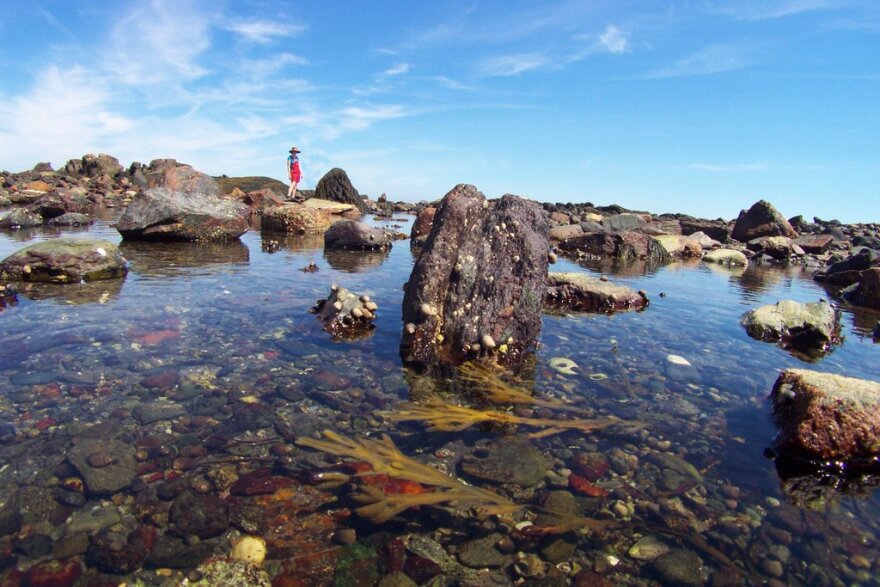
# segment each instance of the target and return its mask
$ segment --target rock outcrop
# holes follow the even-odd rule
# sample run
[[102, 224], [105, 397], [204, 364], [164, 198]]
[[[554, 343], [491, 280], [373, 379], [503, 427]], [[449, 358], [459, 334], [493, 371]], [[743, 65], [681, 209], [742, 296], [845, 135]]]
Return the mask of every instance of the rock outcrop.
[[687, 236], [697, 232], [701, 232], [707, 235], [714, 240], [724, 243], [731, 237], [731, 228], [727, 222], [716, 220], [717, 221], [688, 218], [683, 218], [679, 220], [682, 235]]
[[325, 232], [324, 237], [325, 248], [373, 251], [389, 250], [392, 246], [391, 238], [383, 231], [360, 222], [351, 220], [340, 220], [335, 223]]
[[659, 266], [671, 262], [672, 258], [663, 246], [654, 238], [644, 234], [635, 232], [606, 233], [602, 232], [592, 232], [573, 237], [559, 243], [560, 250], [581, 255], [590, 255], [598, 257], [611, 258], [624, 262], [639, 260], [646, 260], [650, 265]]
[[182, 164], [173, 159], [158, 159], [152, 161], [145, 171], [145, 176], [149, 188], [165, 188], [170, 191], [191, 194], [201, 194], [211, 196], [221, 196], [221, 191], [219, 185], [212, 177], [196, 170], [190, 165]]
[[12, 210], [0, 219], [0, 229], [13, 230], [18, 230], [24, 228], [31, 228], [43, 225], [43, 218], [38, 214], [22, 208], [17, 208]]
[[847, 300], [854, 304], [880, 310], [880, 267], [874, 267], [861, 272], [860, 279], [857, 286], [845, 296]]
[[406, 362], [425, 366], [458, 364], [467, 358], [487, 355], [504, 364], [517, 368], [535, 344], [541, 328], [541, 311], [545, 292], [549, 250], [548, 227], [545, 214], [537, 203], [510, 194], [490, 202], [474, 186], [461, 184], [452, 189], [439, 204], [430, 234], [406, 284], [403, 303], [404, 328], [400, 352]]
[[766, 201], [760, 200], [751, 206], [749, 210], [740, 212], [732, 233], [733, 238], [742, 242], [747, 242], [753, 239], [766, 236], [782, 236], [792, 238], [797, 237], [796, 233], [787, 220], [773, 205]]
[[320, 199], [329, 200], [355, 205], [362, 214], [369, 212], [369, 208], [352, 184], [344, 170], [338, 168], [334, 168], [329, 171], [321, 178], [316, 186], [315, 193], [315, 197]]
[[743, 252], [732, 249], [717, 249], [707, 253], [703, 256], [703, 260], [710, 263], [745, 266], [748, 265], [748, 259]]
[[653, 237], [656, 241], [660, 243], [670, 256], [674, 258], [695, 258], [699, 259], [702, 255], [703, 249], [701, 245], [695, 240], [688, 237], [672, 234], [662, 234]]
[[316, 234], [324, 232], [330, 225], [331, 221], [329, 215], [318, 209], [311, 208], [295, 203], [288, 203], [283, 205], [264, 210], [261, 220], [261, 230], [269, 232], [280, 232], [300, 234]]
[[93, 201], [87, 196], [84, 190], [73, 190], [60, 188], [49, 192], [44, 195], [31, 204], [30, 209], [33, 212], [40, 215], [45, 221], [62, 215], [68, 213], [74, 213], [85, 214], [89, 213], [93, 205]]
[[830, 351], [832, 346], [840, 342], [839, 314], [835, 307], [825, 302], [803, 303], [790, 300], [784, 300], [775, 304], [764, 306], [743, 314], [742, 323], [748, 334], [754, 338], [765, 341], [780, 342], [784, 347], [810, 354], [820, 354]]
[[105, 240], [97, 239], [58, 238], [35, 243], [24, 248], [5, 258], [0, 264], [0, 279], [14, 281], [53, 283], [77, 283], [84, 281], [115, 278], [125, 276], [127, 272], [126, 263], [115, 244]]
[[311, 310], [323, 324], [323, 328], [333, 336], [334, 340], [354, 340], [363, 338], [369, 335], [375, 327], [372, 322], [376, 318], [377, 304], [367, 296], [359, 296], [342, 287], [333, 284], [329, 298], [318, 300], [316, 304]]
[[426, 206], [420, 210], [412, 227], [410, 237], [412, 244], [424, 244], [425, 240], [430, 233], [436, 212], [436, 208], [432, 206]]
[[610, 313], [623, 310], [642, 309], [648, 305], [648, 297], [644, 294], [622, 285], [612, 283], [607, 280], [582, 273], [549, 273], [544, 301], [544, 307], [563, 310]]
[[68, 175], [76, 177], [98, 178], [105, 175], [113, 178], [123, 172], [124, 170], [118, 159], [110, 155], [102, 153], [103, 154], [86, 154], [80, 160], [73, 159], [68, 161], [62, 170]]
[[164, 188], [158, 188], [139, 193], [122, 214], [116, 227], [124, 239], [133, 240], [168, 241], [214, 241], [236, 239], [248, 229], [248, 210], [243, 204], [208, 194], [179, 192]]
[[827, 373], [796, 369], [787, 369], [780, 374], [774, 385], [771, 395], [775, 419], [780, 429], [776, 443], [781, 451], [792, 451], [823, 460], [845, 460], [874, 457], [880, 454], [880, 383]]

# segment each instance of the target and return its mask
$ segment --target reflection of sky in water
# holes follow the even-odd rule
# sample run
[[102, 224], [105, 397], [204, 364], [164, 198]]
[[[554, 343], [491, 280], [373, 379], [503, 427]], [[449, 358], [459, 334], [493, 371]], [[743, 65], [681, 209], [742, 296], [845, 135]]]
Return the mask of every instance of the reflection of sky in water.
[[[239, 242], [214, 244], [124, 243], [121, 247], [131, 266], [126, 280], [81, 297], [55, 292], [22, 296], [21, 304], [0, 314], [5, 341], [0, 361], [5, 376], [19, 368], [36, 369], [59, 353], [89, 353], [93, 365], [126, 363], [139, 357], [126, 348], [145, 333], [167, 329], [180, 333], [159, 347], [169, 361], [179, 354], [201, 354], [205, 361], [223, 362], [223, 354], [248, 345], [280, 350], [284, 359], [294, 363], [319, 353], [328, 365], [344, 371], [357, 382], [357, 372], [380, 365], [399, 372], [402, 287], [415, 260], [407, 241], [397, 241], [388, 253], [324, 252], [320, 237], [294, 237], [247, 232]], [[775, 345], [750, 339], [738, 322], [745, 311], [786, 298], [807, 302], [829, 297], [801, 268], [730, 268], [695, 262], [652, 268], [595, 262], [585, 267], [563, 259], [551, 271], [598, 270], [609, 273], [612, 279], [648, 293], [651, 303], [646, 311], [607, 315], [544, 316], [535, 386], [557, 396], [570, 393], [599, 398], [619, 407], [623, 416], [638, 417], [644, 413], [676, 430], [678, 409], [696, 409], [698, 421], [711, 430], [713, 416], [724, 415], [728, 437], [719, 449], [725, 456], [717, 471], [765, 494], [779, 494], [779, 481], [772, 463], [760, 456], [775, 434], [765, 399], [781, 368], [802, 367], [880, 381], [879, 350], [869, 334], [879, 315], [875, 312], [843, 310], [844, 344], [816, 364], [806, 365]], [[371, 297], [379, 304], [374, 335], [354, 343], [334, 343], [308, 311], [317, 299], [327, 297], [332, 282]], [[548, 365], [553, 357], [566, 357], [578, 364], [580, 375], [572, 378], [568, 387], [560, 386]], [[670, 374], [666, 358], [669, 353], [687, 358], [695, 370], [691, 379], [680, 381]], [[119, 236], [106, 220], [87, 231], [63, 232], [75, 237], [97, 236], [119, 243]], [[0, 235], [0, 257], [22, 248], [24, 233]], [[28, 233], [35, 241], [59, 235], [55, 230]], [[313, 261], [320, 268], [314, 273], [300, 271]], [[607, 380], [591, 380], [588, 375], [606, 374]]]

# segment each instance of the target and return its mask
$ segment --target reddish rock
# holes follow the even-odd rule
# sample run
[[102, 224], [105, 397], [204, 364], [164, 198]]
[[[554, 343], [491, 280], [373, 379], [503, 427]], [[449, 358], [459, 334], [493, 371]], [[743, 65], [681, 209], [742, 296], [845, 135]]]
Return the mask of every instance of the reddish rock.
[[823, 460], [836, 459], [846, 460], [880, 455], [880, 383], [832, 374], [798, 369], [786, 369], [779, 375], [771, 394], [775, 419], [780, 429], [777, 441], [780, 450], [790, 450]]
[[39, 562], [28, 570], [21, 582], [22, 587], [71, 587], [82, 574], [81, 564], [75, 558], [65, 560], [51, 560]]
[[780, 236], [795, 238], [797, 234], [784, 216], [767, 201], [759, 200], [747, 211], [741, 211], [734, 227], [732, 237], [744, 243], [765, 236]]
[[197, 171], [189, 165], [179, 163], [173, 159], [152, 160], [146, 171], [145, 175], [149, 188], [165, 188], [170, 191], [188, 194], [201, 194], [213, 196], [220, 196], [221, 192], [220, 187], [214, 179], [206, 174]]
[[549, 238], [554, 242], [564, 241], [578, 236], [584, 233], [584, 231], [580, 224], [568, 224], [553, 227], [549, 231]]
[[870, 269], [864, 270], [861, 274], [859, 282], [855, 289], [851, 292], [847, 294], [847, 300], [854, 304], [880, 310], [880, 268], [876, 267]]
[[827, 234], [815, 235], [803, 236], [794, 240], [793, 242], [801, 247], [806, 253], [815, 254], [820, 254], [828, 250], [834, 240], [834, 236]]
[[441, 201], [434, 219], [434, 226], [416, 263], [405, 288], [402, 317], [405, 325], [401, 343], [401, 354], [407, 362], [428, 366], [438, 364], [458, 364], [470, 356], [489, 353], [500, 362], [516, 368], [536, 342], [540, 329], [549, 251], [548, 227], [543, 210], [535, 203], [510, 194], [490, 202], [473, 186], [461, 184], [455, 187]]
[[610, 468], [608, 461], [599, 453], [577, 453], [572, 459], [569, 466], [579, 475], [590, 481], [595, 481], [604, 476]]
[[282, 197], [277, 194], [269, 188], [264, 188], [257, 190], [251, 191], [243, 195], [244, 196], [239, 199], [253, 211], [260, 211], [264, 209], [282, 205], [285, 203]]
[[558, 225], [567, 225], [571, 223], [571, 218], [568, 214], [561, 212], [551, 212], [549, 215], [549, 219], [553, 224]]
[[179, 372], [175, 370], [170, 370], [148, 376], [141, 379], [140, 384], [147, 388], [156, 388], [167, 389], [172, 387], [178, 383], [179, 379]]
[[56, 189], [44, 195], [35, 201], [29, 208], [30, 211], [40, 215], [45, 220], [59, 217], [67, 213], [89, 214], [93, 203], [86, 195], [66, 189]]
[[568, 484], [571, 489], [577, 493], [590, 497], [603, 497], [609, 495], [610, 492], [605, 488], [592, 483], [586, 479], [576, 474], [572, 473], [568, 479]]
[[436, 212], [436, 208], [428, 205], [419, 212], [413, 225], [411, 231], [410, 239], [414, 241], [423, 241], [430, 233], [433, 223], [434, 217]]
[[647, 297], [628, 287], [612, 283], [587, 274], [579, 273], [549, 273], [544, 300], [545, 306], [556, 309], [591, 312], [610, 312], [634, 309], [642, 309], [648, 305]]
[[322, 210], [308, 207], [302, 204], [294, 203], [287, 203], [279, 206], [264, 209], [261, 220], [261, 230], [265, 232], [280, 232], [298, 234], [316, 234], [324, 232], [331, 224], [330, 214]]
[[251, 472], [240, 476], [238, 480], [230, 486], [229, 493], [238, 496], [250, 496], [271, 494], [281, 488], [292, 485], [293, 481], [289, 478], [277, 476], [271, 476], [271, 471], [267, 468], [261, 468]]

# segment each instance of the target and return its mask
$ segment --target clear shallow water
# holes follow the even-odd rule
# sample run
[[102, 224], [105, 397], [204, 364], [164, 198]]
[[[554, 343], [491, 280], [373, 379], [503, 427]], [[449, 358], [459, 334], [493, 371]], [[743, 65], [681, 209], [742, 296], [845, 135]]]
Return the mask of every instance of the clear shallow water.
[[[816, 477], [783, 480], [764, 453], [776, 434], [765, 398], [781, 369], [796, 366], [880, 381], [880, 348], [870, 337], [879, 314], [843, 308], [843, 344], [818, 363], [806, 364], [779, 347], [750, 339], [738, 323], [744, 311], [784, 299], [815, 301], [828, 295], [800, 269], [754, 268], [735, 270], [699, 263], [675, 264], [650, 272], [638, 267], [581, 266], [562, 259], [553, 270], [601, 271], [634, 288], [647, 290], [651, 303], [646, 311], [612, 315], [545, 315], [536, 363], [520, 384], [546, 397], [564, 398], [591, 416], [614, 416], [648, 423], [639, 434], [568, 433], [533, 442], [563, 474], [580, 451], [608, 455], [615, 467], [600, 481], [610, 492], [593, 514], [623, 522], [604, 536], [577, 539], [570, 561], [607, 577], [612, 583], [639, 584], [665, 580], [650, 563], [632, 559], [627, 550], [641, 535], [656, 534], [669, 546], [693, 550], [703, 559], [703, 580], [719, 580], [725, 563], [673, 531], [698, 537], [751, 574], [748, 581], [776, 579], [793, 584], [875, 584], [880, 503], [869, 479], [850, 481]], [[124, 280], [77, 285], [21, 287], [18, 306], [0, 312], [0, 419], [13, 425], [33, 456], [54, 451], [84, 426], [113, 421], [135, 439], [167, 429], [165, 423], [142, 423], [113, 411], [171, 398], [187, 415], [235, 421], [234, 400], [253, 395], [270, 408], [259, 424], [271, 431], [274, 419], [303, 426], [302, 434], [332, 425], [354, 437], [390, 432], [404, 451], [428, 459], [441, 448], [467, 455], [498, 435], [474, 428], [461, 434], [426, 433], [420, 423], [395, 424], [378, 420], [374, 408], [393, 409], [396, 402], [450, 389], [445, 382], [427, 381], [402, 369], [398, 353], [402, 290], [415, 258], [404, 240], [387, 253], [324, 252], [321, 239], [250, 233], [234, 244], [121, 244], [131, 270]], [[327, 297], [331, 282], [370, 296], [380, 305], [373, 335], [355, 342], [334, 343], [308, 311], [318, 298]], [[5, 489], [26, 483], [52, 485], [54, 460], [49, 456], [29, 459], [7, 456], [0, 483]], [[697, 488], [677, 484], [674, 467], [660, 462], [657, 453], [675, 454], [702, 474]], [[61, 232], [0, 233], [0, 259], [29, 243]], [[107, 217], [87, 231], [63, 232], [72, 236], [96, 236], [120, 242]], [[144, 385], [146, 377], [175, 370], [179, 385], [157, 390]], [[62, 395], [49, 402], [37, 398], [49, 382], [58, 382]], [[578, 364], [573, 375], [552, 368], [553, 358], [567, 358]], [[405, 533], [436, 530], [414, 514]], [[675, 369], [666, 359], [671, 354], [687, 358], [693, 369]], [[384, 528], [358, 522], [359, 536], [367, 537]], [[193, 399], [193, 391], [227, 399], [227, 403]], [[251, 422], [234, 430], [241, 434], [258, 433]], [[84, 399], [72, 397], [76, 386], [90, 390]], [[523, 500], [539, 501], [541, 492], [524, 492]], [[320, 267], [315, 273], [299, 271], [312, 261]], [[479, 535], [470, 531], [452, 541], [464, 542]], [[502, 574], [513, 579], [517, 574], [506, 567]], [[550, 480], [544, 490], [560, 489]]]

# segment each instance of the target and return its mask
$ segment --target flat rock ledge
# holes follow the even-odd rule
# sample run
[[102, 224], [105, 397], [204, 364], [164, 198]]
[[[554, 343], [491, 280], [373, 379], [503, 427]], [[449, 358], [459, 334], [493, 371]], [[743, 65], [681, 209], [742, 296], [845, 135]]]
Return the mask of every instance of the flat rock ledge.
[[270, 232], [278, 232], [298, 234], [322, 234], [331, 224], [329, 214], [319, 209], [309, 207], [303, 204], [289, 203], [280, 206], [264, 209], [261, 219], [261, 231]]
[[779, 430], [777, 445], [780, 451], [791, 451], [822, 460], [845, 460], [871, 458], [880, 455], [880, 383], [832, 374], [798, 369], [789, 369], [782, 372], [775, 383], [771, 395], [774, 414]]
[[775, 304], [763, 306], [743, 314], [742, 324], [750, 336], [759, 340], [782, 343], [783, 347], [805, 352], [821, 354], [830, 351], [832, 346], [840, 342], [839, 314], [835, 307], [823, 301], [812, 303], [802, 303], [790, 300], [783, 300]]
[[548, 284], [544, 299], [545, 308], [586, 312], [609, 312], [644, 309], [649, 303], [647, 296], [628, 287], [610, 282], [601, 278], [581, 273], [548, 273]]
[[5, 258], [0, 264], [0, 280], [52, 283], [76, 283], [87, 281], [124, 277], [127, 272], [126, 262], [115, 244], [101, 239], [82, 239], [65, 237], [39, 242], [28, 246]]
[[132, 201], [120, 218], [116, 228], [125, 240], [170, 241], [218, 241], [235, 239], [248, 230], [248, 208], [239, 202], [222, 199], [214, 195], [202, 193], [188, 193], [161, 188], [155, 188], [139, 193]]

